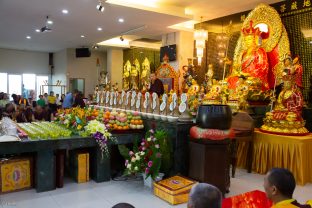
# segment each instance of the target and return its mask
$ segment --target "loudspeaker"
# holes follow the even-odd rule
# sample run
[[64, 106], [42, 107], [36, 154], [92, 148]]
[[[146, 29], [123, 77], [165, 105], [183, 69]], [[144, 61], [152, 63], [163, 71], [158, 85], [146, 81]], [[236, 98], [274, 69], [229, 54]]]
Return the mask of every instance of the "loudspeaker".
[[54, 58], [53, 53], [49, 53], [49, 65], [52, 66], [55, 64], [52, 62], [54, 62]]
[[89, 48], [76, 48], [76, 58], [85, 57], [90, 57], [91, 55], [91, 50], [90, 52]]

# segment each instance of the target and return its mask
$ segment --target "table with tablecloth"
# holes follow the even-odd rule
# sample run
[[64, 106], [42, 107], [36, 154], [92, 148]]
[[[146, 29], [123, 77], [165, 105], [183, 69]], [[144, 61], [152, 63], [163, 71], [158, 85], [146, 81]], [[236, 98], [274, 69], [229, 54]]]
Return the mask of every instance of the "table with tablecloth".
[[[253, 141], [252, 170], [257, 173], [266, 174], [271, 168], [276, 167], [281, 167], [289, 169], [294, 175], [296, 180], [297, 184], [302, 185], [308, 183], [312, 183], [312, 134], [305, 136], [283, 136], [260, 132], [258, 129], [256, 129], [253, 136]], [[237, 155], [238, 159], [237, 166], [242, 168], [246, 168], [246, 163], [248, 146], [246, 142], [238, 142], [238, 146]]]

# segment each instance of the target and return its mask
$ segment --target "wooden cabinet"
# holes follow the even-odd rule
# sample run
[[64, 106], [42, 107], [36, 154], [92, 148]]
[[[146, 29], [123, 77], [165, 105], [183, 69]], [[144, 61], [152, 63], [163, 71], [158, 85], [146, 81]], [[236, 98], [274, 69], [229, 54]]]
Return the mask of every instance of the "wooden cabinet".
[[218, 187], [224, 195], [229, 189], [230, 183], [229, 168], [229, 160], [230, 156], [229, 149], [230, 139], [220, 140], [222, 141], [207, 140], [191, 139], [189, 146], [189, 177], [200, 182], [208, 183]]

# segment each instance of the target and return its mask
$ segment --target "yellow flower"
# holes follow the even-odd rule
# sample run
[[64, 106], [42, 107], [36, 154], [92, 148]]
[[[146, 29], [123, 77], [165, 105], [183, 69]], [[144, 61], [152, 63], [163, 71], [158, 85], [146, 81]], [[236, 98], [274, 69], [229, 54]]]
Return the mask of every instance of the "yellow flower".
[[83, 127], [80, 125], [78, 125], [77, 128], [79, 130]]

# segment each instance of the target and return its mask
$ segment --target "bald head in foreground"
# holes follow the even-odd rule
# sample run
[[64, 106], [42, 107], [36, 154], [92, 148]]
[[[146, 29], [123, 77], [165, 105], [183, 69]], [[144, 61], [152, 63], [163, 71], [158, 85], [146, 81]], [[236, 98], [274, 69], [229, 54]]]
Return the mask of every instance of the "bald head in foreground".
[[221, 208], [222, 202], [222, 194], [219, 189], [212, 185], [204, 183], [200, 183], [192, 187], [189, 197], [189, 200], [187, 206], [189, 208]]

